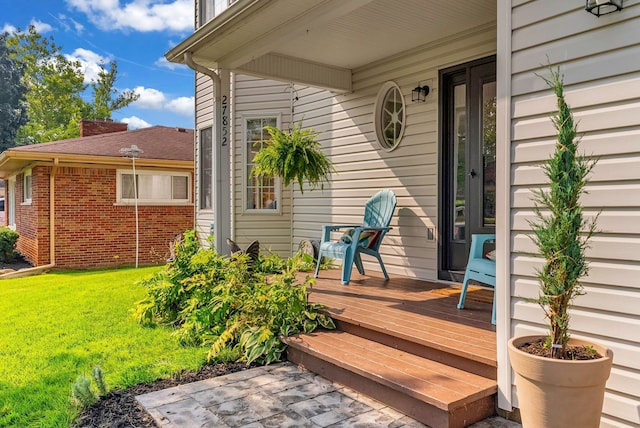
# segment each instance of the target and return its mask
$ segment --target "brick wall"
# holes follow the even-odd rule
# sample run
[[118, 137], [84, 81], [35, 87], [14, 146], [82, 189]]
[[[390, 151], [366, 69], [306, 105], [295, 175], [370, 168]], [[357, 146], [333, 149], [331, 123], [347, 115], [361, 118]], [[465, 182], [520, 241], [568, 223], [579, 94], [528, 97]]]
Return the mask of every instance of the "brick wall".
[[[56, 266], [62, 268], [83, 268], [110, 267], [135, 264], [135, 210], [133, 206], [116, 206], [116, 169], [59, 167], [55, 177], [56, 204], [55, 223]], [[139, 265], [164, 263], [168, 256], [169, 244], [175, 234], [193, 228], [194, 206], [149, 206], [139, 205]], [[48, 182], [49, 167], [39, 167], [47, 181], [42, 185], [43, 180], [34, 181], [33, 195], [42, 193], [47, 198], [38, 197], [38, 214], [27, 216], [17, 228], [21, 235], [20, 250], [32, 261], [38, 260], [38, 264], [48, 264], [49, 251]], [[38, 223], [38, 238], [34, 246], [31, 241], [34, 228], [33, 223]], [[44, 224], [39, 216], [46, 218]], [[37, 220], [25, 221], [32, 217]]]
[[82, 120], [80, 124], [80, 137], [84, 137], [109, 133], [114, 132], [128, 131], [128, 125], [125, 123], [114, 122], [113, 120], [109, 119], [97, 119], [95, 120]]
[[24, 174], [19, 174], [16, 178], [16, 229], [20, 236], [17, 245], [17, 249], [27, 260], [36, 265], [49, 264], [49, 225], [48, 214], [42, 212], [42, 207], [48, 207], [49, 201], [49, 176], [47, 167], [34, 167], [32, 171], [32, 199], [31, 204], [24, 203]]

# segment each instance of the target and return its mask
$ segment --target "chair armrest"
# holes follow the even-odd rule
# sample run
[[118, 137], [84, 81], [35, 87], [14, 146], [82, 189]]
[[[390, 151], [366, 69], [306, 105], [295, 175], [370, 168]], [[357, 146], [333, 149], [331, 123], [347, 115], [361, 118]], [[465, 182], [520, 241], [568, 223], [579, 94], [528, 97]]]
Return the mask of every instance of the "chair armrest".
[[323, 225], [323, 229], [322, 240], [321, 242], [325, 242], [330, 240], [330, 236], [331, 232], [336, 230], [343, 229], [356, 228], [362, 226], [360, 225]]

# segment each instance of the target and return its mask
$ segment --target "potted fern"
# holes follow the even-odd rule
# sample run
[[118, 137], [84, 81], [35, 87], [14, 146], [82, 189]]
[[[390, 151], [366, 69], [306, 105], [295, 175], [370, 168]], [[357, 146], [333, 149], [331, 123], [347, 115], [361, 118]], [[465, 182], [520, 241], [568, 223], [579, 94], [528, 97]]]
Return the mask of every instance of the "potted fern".
[[588, 263], [585, 254], [590, 239], [596, 231], [596, 218], [588, 222], [583, 216], [583, 209], [579, 199], [584, 194], [589, 175], [596, 162], [578, 153], [579, 139], [571, 110], [565, 101], [563, 80], [559, 70], [549, 67], [551, 78], [543, 78], [556, 95], [558, 111], [552, 119], [557, 132], [555, 151], [542, 167], [550, 182], [550, 190], [540, 190], [534, 193], [536, 219], [530, 223], [533, 233], [532, 238], [545, 262], [537, 274], [540, 287], [539, 296], [535, 301], [542, 307], [549, 326], [548, 336], [517, 337], [510, 340], [508, 348], [511, 363], [515, 373], [522, 422], [524, 427], [599, 427], [605, 386], [612, 364], [613, 351], [597, 344], [571, 338], [569, 332], [569, 309], [575, 297], [585, 293], [579, 280], [588, 273]]
[[299, 185], [300, 192], [304, 193], [304, 181], [313, 189], [319, 186], [323, 188], [334, 168], [330, 160], [320, 149], [320, 144], [316, 138], [319, 133], [311, 129], [302, 130], [302, 123], [294, 124], [290, 131], [284, 131], [276, 127], [269, 126], [265, 127], [271, 138], [253, 159], [254, 165], [251, 171], [251, 176], [281, 177], [285, 186], [297, 181]]

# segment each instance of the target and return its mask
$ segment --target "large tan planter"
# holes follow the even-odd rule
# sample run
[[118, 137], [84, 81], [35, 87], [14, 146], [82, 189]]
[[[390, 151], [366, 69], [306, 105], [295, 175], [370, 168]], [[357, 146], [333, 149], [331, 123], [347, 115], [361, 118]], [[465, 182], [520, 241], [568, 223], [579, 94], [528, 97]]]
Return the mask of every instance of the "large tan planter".
[[613, 352], [604, 346], [576, 339], [570, 339], [570, 345], [584, 345], [593, 346], [604, 358], [593, 360], [574, 361], [553, 359], [535, 356], [519, 350], [517, 346], [526, 342], [534, 341], [541, 336], [525, 336], [513, 338], [509, 341], [508, 350], [511, 364], [516, 374], [516, 382], [519, 405], [523, 428], [564, 428], [568, 427], [597, 428], [600, 424], [600, 420], [606, 381], [609, 376], [612, 364]]

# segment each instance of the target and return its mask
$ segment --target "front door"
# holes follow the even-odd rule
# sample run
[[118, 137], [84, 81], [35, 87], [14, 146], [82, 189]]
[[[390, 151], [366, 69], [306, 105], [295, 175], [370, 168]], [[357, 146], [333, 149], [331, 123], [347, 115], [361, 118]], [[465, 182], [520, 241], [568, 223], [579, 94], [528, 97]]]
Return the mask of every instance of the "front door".
[[472, 233], [495, 233], [496, 146], [496, 75], [495, 56], [445, 70], [440, 75], [442, 123], [441, 132], [440, 231], [441, 256], [439, 277], [460, 282], [466, 266]]

